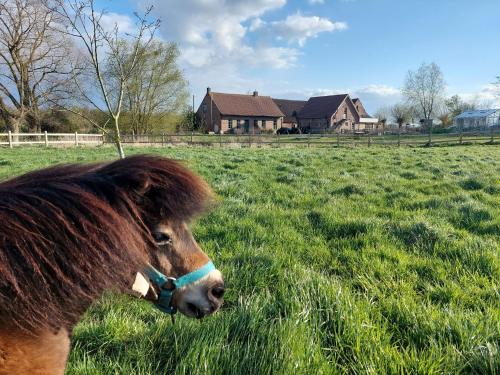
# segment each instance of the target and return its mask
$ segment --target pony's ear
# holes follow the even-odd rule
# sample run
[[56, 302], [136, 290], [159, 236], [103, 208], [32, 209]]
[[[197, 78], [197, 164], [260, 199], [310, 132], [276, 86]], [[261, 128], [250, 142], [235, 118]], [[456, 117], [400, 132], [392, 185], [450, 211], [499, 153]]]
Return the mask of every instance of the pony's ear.
[[151, 185], [151, 181], [149, 176], [145, 173], [141, 173], [136, 176], [135, 186], [131, 187], [137, 195], [141, 196], [141, 197], [145, 195], [149, 190]]
[[126, 189], [129, 193], [133, 194], [139, 197], [143, 197], [149, 190], [151, 185], [151, 181], [149, 175], [146, 173], [142, 173], [138, 173], [129, 175], [125, 174], [118, 176], [114, 178], [117, 183], [122, 187]]

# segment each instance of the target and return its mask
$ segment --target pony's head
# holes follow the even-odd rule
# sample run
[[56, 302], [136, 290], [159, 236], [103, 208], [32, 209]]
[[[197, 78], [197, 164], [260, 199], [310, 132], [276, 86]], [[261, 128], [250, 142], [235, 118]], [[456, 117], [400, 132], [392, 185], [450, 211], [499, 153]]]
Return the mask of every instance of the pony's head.
[[197, 243], [189, 228], [190, 221], [197, 215], [204, 211], [212, 200], [213, 193], [206, 183], [198, 176], [177, 162], [164, 158], [148, 156], [135, 156], [108, 164], [96, 169], [94, 173], [112, 180], [116, 188], [113, 195], [117, 200], [111, 204], [126, 205], [119, 209], [123, 212], [130, 212], [136, 221], [142, 226], [146, 244], [148, 264], [172, 281], [172, 285], [155, 285], [153, 280], [151, 292], [146, 293], [146, 299], [157, 301], [163, 287], [171, 290], [170, 303], [173, 311], [178, 310], [188, 316], [201, 318], [218, 310], [222, 303], [224, 292], [224, 283], [221, 273], [215, 269], [210, 269], [185, 285], [175, 288], [175, 280], [203, 268], [210, 260]]

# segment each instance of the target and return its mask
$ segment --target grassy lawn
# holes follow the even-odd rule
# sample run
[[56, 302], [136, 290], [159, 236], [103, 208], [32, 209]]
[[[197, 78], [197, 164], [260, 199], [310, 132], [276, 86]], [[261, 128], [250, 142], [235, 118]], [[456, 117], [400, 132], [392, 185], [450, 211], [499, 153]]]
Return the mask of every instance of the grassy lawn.
[[[393, 373], [448, 374], [463, 373], [500, 374], [500, 146], [469, 146], [410, 149], [380, 148], [332, 149], [325, 148], [251, 149], [172, 148], [128, 149], [128, 153], [148, 152], [183, 159], [210, 182], [220, 197], [219, 207], [193, 225], [196, 238], [224, 273], [228, 289], [225, 305], [218, 314], [201, 322], [179, 316], [175, 325], [165, 316], [146, 303], [122, 296], [107, 296], [92, 308], [74, 331], [72, 352], [68, 369], [69, 374], [268, 374]], [[112, 148], [62, 149], [19, 148], [11, 150], [0, 148], [0, 179], [57, 163], [103, 160], [116, 157]]]

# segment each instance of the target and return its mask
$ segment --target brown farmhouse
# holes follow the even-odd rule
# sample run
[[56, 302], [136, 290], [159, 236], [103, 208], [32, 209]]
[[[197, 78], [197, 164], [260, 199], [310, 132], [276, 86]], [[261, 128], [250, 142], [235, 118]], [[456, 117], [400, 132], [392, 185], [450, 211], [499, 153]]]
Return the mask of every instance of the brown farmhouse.
[[259, 96], [256, 91], [251, 95], [232, 94], [212, 92], [209, 87], [205, 96], [196, 114], [201, 128], [209, 132], [222, 133], [246, 133], [257, 134], [263, 132], [273, 132], [282, 127], [284, 115], [269, 96]]
[[251, 95], [232, 94], [212, 92], [208, 87], [207, 92], [196, 113], [200, 128], [208, 132], [223, 133], [246, 133], [257, 134], [263, 132], [275, 132], [282, 127], [289, 128], [298, 127], [304, 132], [320, 133], [325, 132], [337, 132], [341, 133], [358, 132], [370, 132], [378, 129], [378, 120], [369, 116], [359, 98], [351, 100], [349, 94], [313, 97], [306, 101], [279, 99], [274, 99], [268, 96], [259, 96], [256, 91]]

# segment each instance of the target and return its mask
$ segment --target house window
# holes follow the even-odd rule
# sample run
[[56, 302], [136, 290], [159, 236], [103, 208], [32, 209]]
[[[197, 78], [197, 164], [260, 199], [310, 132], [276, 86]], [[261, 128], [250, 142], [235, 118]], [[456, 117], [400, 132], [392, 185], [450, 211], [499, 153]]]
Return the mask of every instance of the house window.
[[203, 113], [206, 113], [207, 111], [207, 105], [205, 104], [203, 104], [202, 109]]
[[348, 107], [344, 108], [344, 119], [347, 119], [347, 115], [348, 111], [347, 108]]
[[228, 129], [232, 129], [233, 124], [232, 121], [234, 120], [231, 119], [226, 120], [228, 121]]
[[277, 119], [274, 119], [273, 122], [273, 129], [276, 130], [277, 130]]

